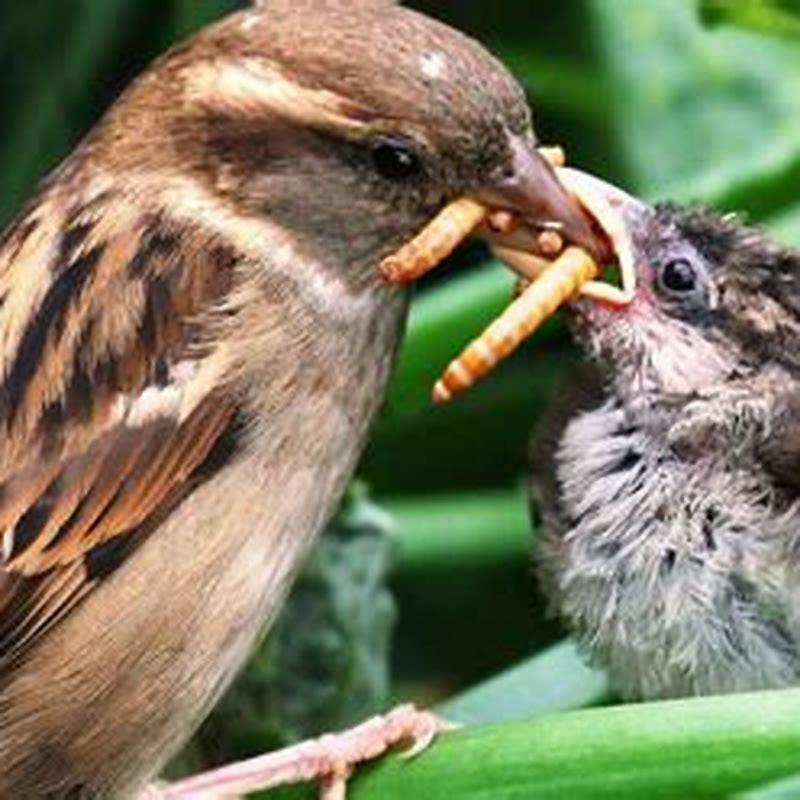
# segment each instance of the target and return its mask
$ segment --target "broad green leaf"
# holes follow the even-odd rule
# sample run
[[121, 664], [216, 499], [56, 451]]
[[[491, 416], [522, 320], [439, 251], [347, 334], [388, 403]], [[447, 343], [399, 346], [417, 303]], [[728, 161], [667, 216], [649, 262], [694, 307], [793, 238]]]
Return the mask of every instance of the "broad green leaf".
[[[616, 119], [618, 136], [626, 151], [634, 182], [632, 189], [649, 197], [684, 199], [709, 199], [710, 194], [724, 194], [724, 186], [750, 176], [777, 172], [781, 182], [773, 182], [774, 196], [764, 191], [752, 199], [760, 216], [780, 208], [796, 195], [798, 183], [790, 181], [784, 171], [800, 161], [800, 60], [795, 43], [764, 39], [732, 30], [704, 31], [690, 3], [667, 0], [614, 0], [589, 0], [598, 42], [606, 57], [610, 72], [609, 114]], [[737, 199], [749, 209], [748, 196]]]

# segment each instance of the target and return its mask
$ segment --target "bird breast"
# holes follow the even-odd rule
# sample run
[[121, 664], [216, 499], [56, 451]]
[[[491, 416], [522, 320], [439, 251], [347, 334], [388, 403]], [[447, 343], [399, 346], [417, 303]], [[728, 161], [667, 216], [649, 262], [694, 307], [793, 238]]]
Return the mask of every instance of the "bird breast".
[[777, 515], [771, 511], [755, 476], [735, 470], [727, 471], [705, 460], [683, 461], [634, 423], [620, 404], [610, 399], [600, 408], [577, 417], [567, 428], [556, 455], [558, 523], [544, 529], [538, 549], [542, 572], [550, 588], [556, 610], [576, 632], [598, 662], [608, 668], [619, 691], [627, 697], [652, 698], [746, 690], [787, 685], [800, 678], [799, 626], [800, 591], [797, 580], [783, 565], [792, 561], [786, 554], [799, 528], [796, 514]]

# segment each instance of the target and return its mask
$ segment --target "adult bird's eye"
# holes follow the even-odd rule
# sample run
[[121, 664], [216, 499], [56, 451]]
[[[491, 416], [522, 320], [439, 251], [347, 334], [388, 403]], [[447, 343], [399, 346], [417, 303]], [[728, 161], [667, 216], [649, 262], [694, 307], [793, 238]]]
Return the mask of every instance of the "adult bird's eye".
[[371, 154], [374, 167], [381, 176], [387, 179], [396, 180], [408, 178], [419, 170], [420, 166], [419, 157], [411, 145], [403, 140], [390, 138], [383, 138], [374, 143]]
[[686, 258], [680, 258], [669, 261], [663, 268], [660, 279], [664, 288], [673, 293], [687, 293], [692, 291], [696, 288], [698, 280], [697, 270], [693, 264]]

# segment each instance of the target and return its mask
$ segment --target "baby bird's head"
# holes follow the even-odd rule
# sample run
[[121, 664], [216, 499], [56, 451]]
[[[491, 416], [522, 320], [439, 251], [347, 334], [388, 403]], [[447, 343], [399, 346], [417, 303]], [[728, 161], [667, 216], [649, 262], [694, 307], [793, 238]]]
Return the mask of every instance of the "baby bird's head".
[[636, 275], [636, 294], [630, 306], [610, 307], [584, 299], [576, 302], [576, 329], [597, 358], [608, 367], [618, 388], [629, 394], [654, 392], [683, 396], [706, 393], [727, 383], [774, 371], [790, 377], [800, 374], [800, 252], [771, 240], [764, 232], [731, 215], [722, 215], [704, 208], [662, 204], [652, 207], [609, 188], [613, 200], [629, 234]]

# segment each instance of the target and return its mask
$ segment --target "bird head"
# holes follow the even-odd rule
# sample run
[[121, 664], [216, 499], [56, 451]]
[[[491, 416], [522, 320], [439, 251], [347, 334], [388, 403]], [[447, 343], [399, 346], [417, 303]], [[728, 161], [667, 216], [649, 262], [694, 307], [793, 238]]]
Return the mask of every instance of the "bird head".
[[772, 371], [786, 375], [798, 374], [800, 357], [800, 252], [775, 242], [761, 230], [732, 215], [723, 215], [704, 208], [663, 204], [651, 206], [586, 175], [582, 178], [595, 194], [605, 195], [627, 236], [636, 289], [630, 304], [613, 306], [582, 297], [573, 303], [575, 330], [625, 393], [654, 392], [687, 397], [706, 394], [728, 383]]
[[357, 282], [380, 281], [376, 266], [457, 197], [470, 196], [492, 208], [509, 209], [535, 222], [559, 222], [567, 238], [592, 245], [585, 217], [556, 180], [552, 168], [538, 152], [524, 92], [506, 69], [476, 42], [438, 22], [391, 2], [328, 0], [263, 0], [253, 8], [227, 18], [161, 58], [112, 110], [92, 145], [96, 155], [106, 151], [116, 170], [158, 173], [160, 186], [170, 172], [191, 177], [209, 198], [242, 218], [267, 218], [284, 231], [294, 250], [329, 268], [347, 271]]

